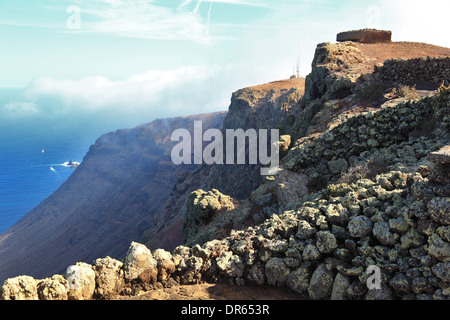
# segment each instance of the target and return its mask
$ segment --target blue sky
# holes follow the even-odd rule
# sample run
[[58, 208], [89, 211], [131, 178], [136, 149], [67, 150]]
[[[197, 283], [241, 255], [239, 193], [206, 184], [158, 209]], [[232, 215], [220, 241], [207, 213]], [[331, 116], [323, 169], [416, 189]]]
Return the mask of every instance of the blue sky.
[[0, 0], [0, 87], [23, 87], [24, 91], [16, 99], [0, 104], [0, 117], [17, 117], [47, 114], [69, 114], [75, 110], [88, 114], [107, 111], [116, 115], [145, 113], [146, 117], [206, 112], [227, 109], [232, 92], [242, 87], [290, 77], [298, 58], [300, 58], [302, 76], [309, 72], [315, 47], [318, 43], [335, 40], [336, 34], [341, 31], [369, 27], [393, 30], [393, 40], [418, 41], [450, 47], [447, 27], [448, 1], [364, 0], [335, 1], [323, 0], [120, 0]]

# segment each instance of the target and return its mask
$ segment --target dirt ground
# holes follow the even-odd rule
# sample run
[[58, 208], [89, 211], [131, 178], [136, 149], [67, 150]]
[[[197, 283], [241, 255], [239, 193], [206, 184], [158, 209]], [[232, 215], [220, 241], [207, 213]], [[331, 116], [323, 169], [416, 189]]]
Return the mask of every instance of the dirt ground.
[[368, 63], [360, 64], [360, 73], [369, 73], [373, 72], [373, 65], [384, 62], [385, 60], [393, 58], [410, 59], [429, 56], [432, 57], [450, 57], [450, 49], [448, 48], [442, 47], [424, 43], [412, 42], [403, 42], [381, 43], [370, 44], [356, 43], [355, 41], [354, 46], [360, 49], [362, 54], [369, 59]]
[[224, 284], [214, 284], [204, 283], [206, 284], [183, 285], [143, 292], [136, 296], [120, 296], [115, 300], [306, 300], [304, 296], [295, 293], [285, 288], [277, 288], [266, 286], [235, 286]]
[[248, 87], [255, 90], [258, 90], [268, 92], [268, 91], [277, 89], [280, 90], [289, 90], [292, 88], [298, 88], [302, 90], [306, 89], [305, 88], [305, 78], [294, 78], [292, 79], [288, 79], [275, 81], [259, 85]]

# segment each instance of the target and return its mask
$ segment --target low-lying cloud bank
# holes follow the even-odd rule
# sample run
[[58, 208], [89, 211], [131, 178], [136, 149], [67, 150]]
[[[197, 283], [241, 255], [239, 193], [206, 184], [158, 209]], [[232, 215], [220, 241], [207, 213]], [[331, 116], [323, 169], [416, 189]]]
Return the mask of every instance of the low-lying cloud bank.
[[101, 116], [106, 118], [111, 117], [119, 117], [138, 120], [142, 122], [159, 117], [200, 113], [227, 109], [230, 97], [230, 93], [238, 88], [230, 67], [224, 66], [191, 66], [167, 71], [152, 70], [132, 76], [123, 80], [114, 80], [101, 76], [85, 77], [77, 80], [65, 79], [57, 79], [46, 77], [38, 78], [31, 82], [20, 95], [13, 100], [0, 105], [0, 117], [5, 118], [26, 118], [43, 116], [48, 117], [86, 117]]

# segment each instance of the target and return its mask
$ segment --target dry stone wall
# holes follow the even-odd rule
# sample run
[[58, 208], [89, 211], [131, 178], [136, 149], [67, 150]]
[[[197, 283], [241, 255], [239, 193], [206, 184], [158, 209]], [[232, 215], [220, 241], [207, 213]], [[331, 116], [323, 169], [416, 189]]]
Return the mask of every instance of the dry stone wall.
[[383, 66], [380, 69], [380, 75], [382, 80], [386, 82], [394, 82], [406, 84], [414, 83], [418, 81], [428, 82], [437, 86], [443, 83], [447, 86], [450, 84], [450, 57], [438, 58], [434, 58], [426, 57], [428, 58], [402, 59], [390, 59], [385, 61]]
[[342, 32], [337, 35], [337, 41], [340, 42], [347, 41], [351, 41], [363, 43], [380, 43], [391, 42], [392, 32], [390, 31], [371, 29], [361, 29], [363, 30], [358, 30]]
[[[450, 95], [449, 91], [419, 100], [403, 102], [393, 107], [387, 107], [377, 111], [373, 111], [350, 118], [338, 126], [311, 140], [306, 138], [292, 148], [289, 153], [282, 161], [284, 167], [291, 170], [300, 171], [312, 168], [319, 170], [321, 175], [336, 175], [348, 168], [352, 161], [365, 153], [374, 154], [379, 150], [393, 146], [398, 149], [401, 142], [406, 143], [410, 140], [418, 142], [423, 138], [422, 131], [437, 129], [444, 135], [443, 140], [448, 139], [448, 134], [450, 127], [450, 119], [449, 115], [450, 109]], [[415, 145], [418, 154], [424, 156], [427, 152], [422, 140], [422, 144]], [[400, 153], [397, 158], [404, 158]]]

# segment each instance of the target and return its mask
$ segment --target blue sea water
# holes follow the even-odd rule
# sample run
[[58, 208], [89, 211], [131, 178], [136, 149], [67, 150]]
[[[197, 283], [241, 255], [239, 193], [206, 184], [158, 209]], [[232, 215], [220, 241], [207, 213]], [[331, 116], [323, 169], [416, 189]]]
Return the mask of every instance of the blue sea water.
[[62, 165], [63, 163], [72, 159], [79, 162], [86, 151], [85, 147], [78, 146], [76, 136], [61, 136], [53, 137], [47, 128], [41, 128], [43, 131], [29, 130], [24, 131], [24, 126], [18, 128], [8, 127], [0, 128], [0, 232], [7, 230], [25, 214], [32, 209], [53, 192], [69, 177], [73, 169]]
[[0, 233], [5, 231], [23, 216], [56, 190], [72, 173], [74, 169], [64, 165], [70, 160], [81, 162], [89, 147], [94, 142], [98, 134], [94, 133], [90, 134], [81, 128], [64, 128], [48, 122], [42, 125], [19, 121], [0, 128]]
[[[72, 173], [74, 169], [63, 165], [70, 160], [81, 162], [84, 156], [98, 137], [107, 132], [116, 130], [112, 125], [99, 125], [95, 119], [87, 119], [68, 116], [60, 117], [4, 117], [0, 112], [0, 234], [12, 226], [23, 216], [56, 190]], [[16, 92], [12, 90], [0, 89], [0, 107], [8, 102]]]

